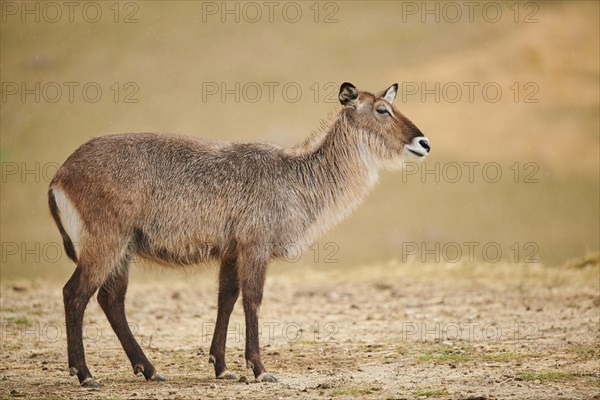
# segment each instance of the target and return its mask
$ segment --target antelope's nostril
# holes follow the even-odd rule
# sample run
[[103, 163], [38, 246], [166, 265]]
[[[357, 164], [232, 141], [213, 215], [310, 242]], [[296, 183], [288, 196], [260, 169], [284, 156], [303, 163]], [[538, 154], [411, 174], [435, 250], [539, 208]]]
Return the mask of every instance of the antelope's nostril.
[[423, 139], [419, 141], [419, 144], [428, 152], [430, 152], [431, 147], [427, 139]]

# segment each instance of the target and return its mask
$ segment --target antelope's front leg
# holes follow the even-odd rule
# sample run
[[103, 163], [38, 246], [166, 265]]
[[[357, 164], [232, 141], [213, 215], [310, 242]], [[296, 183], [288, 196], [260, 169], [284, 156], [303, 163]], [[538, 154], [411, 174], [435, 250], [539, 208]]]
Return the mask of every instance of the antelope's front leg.
[[238, 275], [242, 293], [246, 327], [246, 340], [245, 355], [247, 367], [252, 369], [256, 379], [260, 381], [269, 382], [276, 382], [277, 380], [274, 376], [267, 372], [261, 360], [259, 344], [258, 323], [258, 314], [262, 299], [264, 286], [269, 258], [268, 254], [263, 254], [257, 245], [257, 249], [245, 248], [239, 253], [238, 264]]
[[237, 379], [236, 375], [228, 370], [225, 359], [225, 351], [229, 319], [239, 294], [239, 289], [236, 260], [232, 259], [226, 259], [222, 261], [219, 277], [218, 312], [215, 329], [211, 346], [209, 362], [214, 364], [215, 374], [217, 379]]

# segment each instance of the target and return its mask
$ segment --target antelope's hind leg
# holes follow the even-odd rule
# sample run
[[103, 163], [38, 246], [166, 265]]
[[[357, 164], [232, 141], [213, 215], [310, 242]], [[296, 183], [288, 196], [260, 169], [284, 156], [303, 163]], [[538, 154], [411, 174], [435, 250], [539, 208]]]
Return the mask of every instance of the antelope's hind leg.
[[101, 385], [93, 379], [86, 362], [82, 334], [82, 328], [85, 309], [91, 297], [100, 285], [101, 281], [92, 275], [85, 261], [80, 261], [71, 277], [63, 288], [63, 296], [65, 313], [67, 336], [68, 362], [70, 375], [76, 375], [81, 385], [85, 387], [97, 387]]
[[[68, 363], [70, 373], [77, 376], [81, 385], [85, 387], [99, 387], [98, 383], [93, 379], [86, 362], [82, 334], [82, 327], [85, 310], [90, 298], [111, 274], [116, 265], [116, 261], [122, 258], [126, 247], [126, 242], [116, 237], [106, 237], [101, 241], [88, 240], [82, 244], [77, 266], [71, 277], [63, 288], [63, 292], [67, 337]], [[94, 236], [89, 235], [90, 240]]]
[[129, 263], [129, 256], [125, 256], [106, 281], [101, 286], [97, 297], [98, 301], [120, 342], [132, 365], [134, 373], [137, 375], [141, 372], [147, 380], [160, 381], [166, 380], [162, 375], [156, 373], [156, 369], [150, 362], [145, 355], [142, 349], [132, 333], [126, 318], [125, 307], [125, 297], [128, 285]]

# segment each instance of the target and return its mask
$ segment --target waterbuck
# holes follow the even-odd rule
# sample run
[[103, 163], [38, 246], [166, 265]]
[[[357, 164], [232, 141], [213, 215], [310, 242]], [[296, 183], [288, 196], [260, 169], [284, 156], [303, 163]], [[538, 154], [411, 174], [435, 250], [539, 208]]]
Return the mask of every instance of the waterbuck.
[[83, 315], [89, 299], [98, 290], [98, 301], [130, 360], [135, 374], [142, 373], [147, 380], [163, 380], [137, 343], [127, 323], [124, 305], [130, 260], [135, 256], [166, 265], [190, 265], [215, 260], [220, 261], [217, 319], [209, 356], [217, 378], [237, 378], [227, 367], [225, 360], [226, 337], [230, 315], [241, 290], [246, 324], [245, 360], [258, 381], [277, 381], [263, 366], [259, 350], [258, 313], [262, 299], [267, 267], [270, 261], [305, 248], [358, 205], [378, 180], [378, 168], [400, 168], [405, 160], [423, 159], [430, 150], [429, 142], [415, 125], [392, 105], [397, 93], [397, 83], [377, 95], [359, 90], [349, 82], [340, 86], [339, 99], [343, 107], [325, 132], [313, 136], [300, 145], [289, 149], [259, 143], [206, 141], [182, 136], [148, 133], [112, 135], [92, 139], [76, 150], [58, 170], [49, 187], [49, 207], [63, 240], [66, 254], [78, 265], [63, 289], [70, 373], [77, 376], [82, 386], [97, 387], [86, 364], [82, 336]]

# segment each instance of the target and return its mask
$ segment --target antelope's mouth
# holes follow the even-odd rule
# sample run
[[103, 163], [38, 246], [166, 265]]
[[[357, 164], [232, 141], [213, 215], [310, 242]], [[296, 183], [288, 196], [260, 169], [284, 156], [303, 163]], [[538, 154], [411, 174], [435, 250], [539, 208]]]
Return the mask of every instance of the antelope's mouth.
[[417, 155], [415, 156], [421, 157], [426, 156], [426, 153], [420, 153], [412, 149], [408, 148], [408, 149], [411, 153]]
[[406, 150], [419, 158], [427, 156], [431, 149], [428, 139], [422, 136], [414, 137], [410, 144], [405, 145]]

